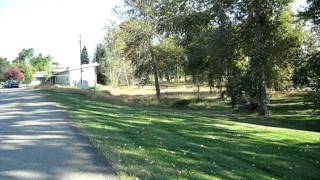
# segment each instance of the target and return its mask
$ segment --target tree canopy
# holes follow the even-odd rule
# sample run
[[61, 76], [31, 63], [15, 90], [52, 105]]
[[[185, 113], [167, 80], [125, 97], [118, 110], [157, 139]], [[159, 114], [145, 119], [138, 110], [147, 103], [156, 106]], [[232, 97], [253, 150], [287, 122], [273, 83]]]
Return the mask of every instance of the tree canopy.
[[[128, 10], [123, 16], [123, 21], [108, 30], [104, 44], [96, 48], [96, 59], [101, 59], [100, 76], [105, 79], [120, 79], [122, 73], [128, 83], [128, 74], [132, 73], [142, 83], [154, 82], [157, 97], [160, 98], [160, 81], [180, 81], [180, 77], [184, 76], [185, 81], [190, 80], [198, 86], [205, 84], [209, 85], [211, 89], [220, 87], [223, 97], [224, 93], [230, 98], [231, 106], [234, 107], [245, 99], [258, 106], [260, 115], [267, 115], [268, 94], [269, 90], [285, 90], [296, 85], [300, 82], [315, 82], [310, 75], [310, 63], [316, 61], [308, 60], [311, 54], [317, 54], [317, 47], [310, 54], [312, 47], [306, 44], [316, 38], [311, 32], [308, 38], [302, 23], [295, 18], [294, 14], [291, 10], [292, 0], [246, 0], [242, 1], [228, 0], [217, 1], [209, 0], [200, 1], [196, 0], [155, 1], [151, 0], [144, 1], [126, 0], [126, 6]], [[301, 18], [311, 20], [317, 27], [318, 11], [318, 2], [310, 0], [308, 9], [300, 13]]]

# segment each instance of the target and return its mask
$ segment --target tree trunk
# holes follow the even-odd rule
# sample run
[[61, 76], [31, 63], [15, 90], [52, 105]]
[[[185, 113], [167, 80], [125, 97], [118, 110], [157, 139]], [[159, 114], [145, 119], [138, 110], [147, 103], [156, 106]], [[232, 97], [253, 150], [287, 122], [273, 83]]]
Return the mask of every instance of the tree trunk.
[[116, 78], [115, 85], [117, 87], [118, 87], [119, 79], [122, 71], [122, 67], [119, 71], [119, 72]]
[[157, 99], [160, 100], [160, 85], [159, 80], [157, 67], [156, 63], [153, 63], [153, 71], [155, 83], [156, 93]]
[[210, 90], [210, 94], [213, 94], [213, 88], [214, 84], [212, 79], [209, 77], [208, 78], [208, 83]]
[[254, 15], [256, 19], [257, 28], [256, 33], [256, 41], [257, 39], [256, 46], [256, 55], [255, 59], [258, 66], [257, 68], [258, 72], [259, 84], [258, 83], [259, 89], [259, 113], [262, 117], [263, 116], [267, 115], [267, 99], [265, 77], [265, 65], [267, 62], [265, 49], [266, 37], [265, 38], [266, 34], [265, 28], [266, 29], [265, 21], [266, 17], [261, 9], [261, 7], [255, 9]]
[[133, 75], [132, 78], [132, 87], [135, 87], [135, 79]]
[[197, 87], [197, 98], [200, 99], [200, 84], [198, 82]]
[[235, 107], [237, 102], [236, 101], [236, 95], [234, 86], [234, 82], [231, 78], [235, 78], [231, 76], [229, 82], [229, 86], [227, 87], [229, 87], [229, 91], [231, 100], [231, 105], [233, 110]]
[[151, 63], [151, 67], [153, 72], [154, 78], [155, 87], [156, 91], [156, 96], [158, 100], [159, 102], [160, 100], [160, 94], [161, 96], [160, 90], [159, 73], [157, 67], [157, 60], [155, 58], [152, 48], [151, 42], [150, 40], [149, 44]]
[[125, 60], [123, 57], [123, 66], [122, 66], [124, 73], [127, 85], [128, 88], [130, 85], [128, 78], [127, 71], [127, 69], [125, 65]]
[[237, 96], [235, 86], [236, 88], [235, 81], [235, 73], [233, 67], [230, 67], [230, 65], [228, 70], [227, 68], [227, 74], [226, 78], [227, 78], [226, 90], [227, 95], [229, 96], [231, 101], [230, 102], [232, 109], [234, 109], [236, 105], [237, 101]]
[[135, 85], [135, 76], [134, 75], [132, 66], [130, 66], [130, 70], [132, 81], [132, 87], [136, 86]]
[[260, 105], [259, 110], [259, 114], [263, 116], [267, 115], [267, 95], [266, 90], [265, 77], [265, 73], [263, 68], [259, 73], [259, 107]]
[[176, 82], [180, 81], [179, 80], [178, 66], [178, 64], [176, 64]]
[[186, 65], [184, 65], [184, 82], [187, 83], [187, 72]]
[[113, 86], [114, 77], [114, 73], [113, 75], [111, 68], [109, 71], [110, 82]]

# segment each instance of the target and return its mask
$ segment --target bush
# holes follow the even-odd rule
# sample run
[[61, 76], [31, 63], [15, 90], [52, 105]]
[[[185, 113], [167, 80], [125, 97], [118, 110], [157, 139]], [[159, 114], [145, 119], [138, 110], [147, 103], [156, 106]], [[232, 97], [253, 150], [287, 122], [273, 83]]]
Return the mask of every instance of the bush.
[[24, 79], [24, 75], [17, 67], [13, 67], [8, 69], [7, 70], [4, 74], [4, 77], [9, 80], [15, 80], [22, 81]]
[[306, 97], [306, 99], [307, 101], [312, 103], [316, 108], [320, 109], [320, 91], [315, 91], [308, 93], [308, 95]]
[[177, 108], [183, 108], [188, 106], [192, 101], [193, 100], [184, 99], [183, 100], [179, 100], [174, 102], [172, 105], [172, 107]]

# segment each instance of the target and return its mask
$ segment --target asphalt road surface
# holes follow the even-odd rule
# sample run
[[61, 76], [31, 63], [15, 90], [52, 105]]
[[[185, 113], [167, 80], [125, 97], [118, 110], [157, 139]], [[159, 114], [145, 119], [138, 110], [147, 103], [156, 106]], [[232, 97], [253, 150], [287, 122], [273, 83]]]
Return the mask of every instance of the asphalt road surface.
[[65, 118], [66, 114], [53, 103], [42, 97], [37, 91], [29, 89], [0, 89], [0, 180], [5, 179], [44, 179], [79, 180], [116, 179], [115, 175], [105, 161], [103, 157], [99, 156], [77, 129], [73, 127], [71, 122]]

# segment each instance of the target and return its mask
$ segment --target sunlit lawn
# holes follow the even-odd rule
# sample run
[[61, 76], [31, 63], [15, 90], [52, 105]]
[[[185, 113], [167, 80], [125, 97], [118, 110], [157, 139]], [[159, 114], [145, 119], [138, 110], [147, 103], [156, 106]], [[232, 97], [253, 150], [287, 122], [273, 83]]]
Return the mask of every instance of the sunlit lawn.
[[154, 107], [138, 107], [112, 104], [88, 97], [83, 95], [59, 93], [50, 91], [42, 91], [48, 98], [59, 103], [69, 112], [76, 123], [90, 139], [92, 143], [102, 153], [117, 172], [120, 178], [136, 177], [144, 179], [211, 179], [215, 178], [224, 179], [269, 179], [273, 178], [284, 179], [318, 179], [320, 175], [320, 132], [320, 118], [301, 102], [301, 98], [294, 97], [278, 98], [273, 100], [270, 107], [272, 115], [269, 119], [261, 119], [254, 113], [233, 112], [223, 105], [212, 106], [211, 109], [202, 110], [158, 108]]

